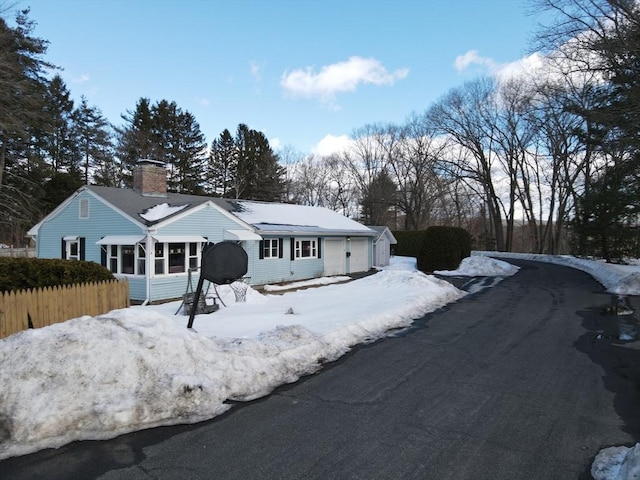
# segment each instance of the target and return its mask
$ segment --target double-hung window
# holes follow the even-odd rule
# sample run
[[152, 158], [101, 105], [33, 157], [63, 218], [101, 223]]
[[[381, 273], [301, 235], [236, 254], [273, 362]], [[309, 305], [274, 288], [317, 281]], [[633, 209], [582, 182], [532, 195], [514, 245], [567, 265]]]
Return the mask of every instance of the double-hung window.
[[261, 243], [261, 258], [267, 259], [272, 258], [279, 258], [282, 256], [281, 251], [281, 239], [277, 238], [272, 239], [264, 239]]
[[295, 259], [310, 258], [318, 258], [317, 251], [317, 239], [295, 239]]

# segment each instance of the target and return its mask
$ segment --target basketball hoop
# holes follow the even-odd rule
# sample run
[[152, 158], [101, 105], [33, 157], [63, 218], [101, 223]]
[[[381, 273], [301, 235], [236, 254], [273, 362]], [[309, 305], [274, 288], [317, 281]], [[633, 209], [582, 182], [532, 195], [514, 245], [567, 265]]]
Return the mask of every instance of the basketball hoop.
[[234, 293], [235, 297], [237, 303], [246, 302], [246, 294], [249, 287], [247, 283], [250, 277], [244, 277], [235, 282], [234, 282], [229, 285]]

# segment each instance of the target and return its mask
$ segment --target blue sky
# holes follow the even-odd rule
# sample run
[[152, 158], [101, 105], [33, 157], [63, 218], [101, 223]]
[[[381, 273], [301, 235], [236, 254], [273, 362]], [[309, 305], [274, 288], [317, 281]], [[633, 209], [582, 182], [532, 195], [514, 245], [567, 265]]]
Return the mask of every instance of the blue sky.
[[121, 114], [134, 109], [139, 97], [149, 97], [152, 102], [165, 99], [194, 114], [209, 144], [227, 127], [233, 133], [240, 122], [265, 133], [275, 149], [290, 145], [302, 153], [325, 153], [332, 138], [345, 136], [369, 123], [402, 123], [411, 112], [422, 112], [448, 91], [481, 74], [489, 73], [526, 55], [538, 19], [527, 14], [526, 0], [407, 0], [385, 1], [355, 0], [248, 0], [230, 1], [184, 0], [19, 0], [17, 7], [31, 7], [30, 17], [37, 22], [35, 35], [51, 42], [45, 59], [63, 68], [60, 73], [76, 100], [83, 94], [114, 124], [122, 125]]

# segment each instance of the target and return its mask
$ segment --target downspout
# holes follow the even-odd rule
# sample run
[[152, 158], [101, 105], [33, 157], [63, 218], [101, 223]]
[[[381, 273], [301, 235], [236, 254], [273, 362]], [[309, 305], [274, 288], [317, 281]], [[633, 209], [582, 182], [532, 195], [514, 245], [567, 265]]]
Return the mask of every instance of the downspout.
[[145, 296], [146, 297], [141, 306], [146, 306], [150, 302], [151, 290], [151, 283], [150, 281], [152, 264], [151, 260], [152, 242], [151, 232], [147, 231], [145, 242], [145, 287], [146, 291]]

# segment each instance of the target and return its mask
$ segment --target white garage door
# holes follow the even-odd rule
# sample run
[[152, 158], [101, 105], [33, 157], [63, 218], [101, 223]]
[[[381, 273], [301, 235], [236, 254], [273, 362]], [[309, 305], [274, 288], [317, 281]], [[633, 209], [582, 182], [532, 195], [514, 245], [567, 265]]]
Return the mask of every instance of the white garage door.
[[344, 239], [330, 239], [326, 238], [324, 242], [324, 250], [323, 254], [324, 260], [324, 276], [339, 275], [346, 273]]
[[351, 253], [350, 258], [350, 269], [349, 273], [354, 273], [368, 270], [368, 246], [367, 239], [352, 239], [350, 241], [350, 249]]

